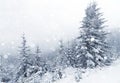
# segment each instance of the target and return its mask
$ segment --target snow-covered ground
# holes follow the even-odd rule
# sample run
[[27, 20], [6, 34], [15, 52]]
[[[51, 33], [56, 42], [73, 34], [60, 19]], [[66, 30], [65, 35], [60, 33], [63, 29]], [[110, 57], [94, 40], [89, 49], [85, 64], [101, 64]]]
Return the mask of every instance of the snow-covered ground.
[[120, 83], [120, 60], [118, 60], [114, 62], [111, 66], [103, 67], [104, 68], [89, 69], [86, 70], [85, 73], [82, 74], [82, 79], [78, 82], [76, 82], [75, 77], [81, 74], [77, 74], [81, 72], [78, 72], [78, 70], [70, 67], [65, 69], [64, 72], [65, 74], [63, 75], [63, 79], [58, 80], [53, 82], [52, 79], [53, 74], [49, 73], [46, 73], [43, 77], [42, 79], [37, 76], [38, 74], [33, 75], [33, 76], [28, 79], [27, 79], [25, 83], [40, 83], [38, 82], [43, 83]]
[[[113, 64], [111, 66], [100, 69], [100, 68], [93, 70], [89, 70], [83, 75], [83, 79], [78, 83], [120, 83], [120, 60], [118, 61], [117, 61]], [[60, 80], [56, 82], [59, 83], [77, 83], [74, 79], [73, 75], [72, 74], [71, 72], [68, 77]]]

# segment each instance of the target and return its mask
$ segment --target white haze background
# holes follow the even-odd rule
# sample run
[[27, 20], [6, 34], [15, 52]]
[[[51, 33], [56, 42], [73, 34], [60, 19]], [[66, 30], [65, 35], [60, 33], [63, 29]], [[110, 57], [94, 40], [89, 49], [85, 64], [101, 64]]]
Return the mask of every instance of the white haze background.
[[[31, 46], [32, 47], [36, 46], [33, 44], [39, 44], [43, 51], [46, 50], [48, 51], [53, 50], [60, 39], [66, 40], [70, 40], [71, 37], [76, 37], [76, 34], [77, 36], [79, 30], [78, 29], [80, 26], [80, 22], [84, 16], [84, 10], [89, 3], [90, 2], [94, 1], [92, 0], [0, 0], [0, 47], [2, 48], [0, 52], [0, 54], [7, 54], [9, 55], [12, 51], [16, 50], [15, 48], [19, 45], [20, 45], [21, 36], [24, 32], [26, 34], [26, 38]], [[108, 20], [106, 24], [109, 25], [108, 29], [117, 28], [119, 28], [120, 26], [120, 11], [119, 5], [120, 1], [118, 0], [96, 0], [103, 13], [104, 11], [104, 17]]]

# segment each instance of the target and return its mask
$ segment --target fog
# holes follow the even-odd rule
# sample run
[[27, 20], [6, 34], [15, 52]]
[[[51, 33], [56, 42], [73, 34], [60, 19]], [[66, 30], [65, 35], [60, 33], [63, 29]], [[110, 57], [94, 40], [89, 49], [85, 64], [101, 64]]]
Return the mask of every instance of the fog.
[[[55, 47], [60, 39], [62, 39], [65, 41], [69, 40], [77, 36], [78, 32], [79, 32], [80, 22], [84, 16], [84, 11], [88, 4], [94, 0], [0, 0], [0, 54], [8, 53], [8, 54], [15, 50], [17, 50], [16, 47], [20, 45], [21, 40], [20, 36], [24, 33], [26, 34], [26, 38], [30, 46], [33, 47], [37, 44], [44, 50], [48, 51], [49, 50], [54, 50]], [[119, 28], [120, 26], [120, 10], [119, 6], [120, 1], [116, 0], [96, 0], [97, 4], [98, 2], [98, 7], [100, 7], [102, 12], [104, 13], [104, 17], [108, 20], [106, 23], [108, 29], [115, 28]]]

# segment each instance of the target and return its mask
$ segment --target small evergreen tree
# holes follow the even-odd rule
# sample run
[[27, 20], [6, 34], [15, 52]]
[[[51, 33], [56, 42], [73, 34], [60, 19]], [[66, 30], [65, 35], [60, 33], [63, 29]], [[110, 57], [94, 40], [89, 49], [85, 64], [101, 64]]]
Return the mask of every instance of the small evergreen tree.
[[39, 47], [40, 46], [36, 46], [35, 55], [35, 65], [40, 66], [41, 62], [40, 64], [41, 58], [40, 53], [41, 55], [41, 51]]
[[21, 61], [17, 71], [17, 76], [16, 74], [15, 81], [17, 81], [20, 77], [24, 77], [22, 78], [27, 77], [27, 69], [32, 65], [30, 61], [31, 61], [29, 57], [29, 52], [30, 50], [28, 46], [27, 47], [27, 43], [24, 33], [22, 37], [22, 42], [20, 48], [20, 57], [21, 55], [20, 60]]
[[79, 65], [80, 63], [81, 67], [85, 68], [90, 67], [96, 67], [98, 65], [104, 65], [104, 64], [108, 57], [108, 55], [107, 55], [109, 51], [109, 47], [106, 41], [106, 35], [107, 33], [103, 30], [105, 26], [104, 25], [105, 21], [104, 18], [100, 17], [102, 16], [102, 13], [99, 12], [100, 8], [97, 8], [97, 4], [94, 2], [90, 4], [87, 8], [85, 12], [85, 16], [86, 15], [83, 20], [82, 23], [80, 36], [78, 38], [79, 43], [77, 51], [78, 54], [75, 56], [77, 56], [79, 60]]
[[66, 49], [62, 40], [60, 40], [59, 43], [58, 55], [57, 59], [58, 57], [58, 62], [57, 60], [58, 64], [59, 65], [65, 67], [67, 67], [68, 63], [68, 61], [66, 55]]
[[45, 57], [42, 57], [40, 47], [38, 46], [36, 46], [35, 54], [34, 59], [35, 57], [34, 61], [34, 65], [32, 65], [36, 67], [35, 71], [34, 69], [33, 71], [39, 72], [37, 71], [41, 72], [40, 75], [41, 76], [47, 72], [48, 70], [48, 66], [49, 66], [46, 61]]
[[77, 43], [75, 38], [71, 43], [68, 43], [68, 47], [66, 49], [66, 53], [67, 59], [69, 63], [69, 66], [76, 67], [74, 68], [79, 67], [79, 65], [78, 60], [79, 62], [77, 55], [76, 57], [77, 51]]
[[4, 56], [0, 55], [0, 82], [4, 82], [1, 80], [3, 79], [5, 70], [3, 66], [3, 57]]
[[3, 82], [7, 82], [11, 80], [10, 71], [9, 72], [9, 67], [5, 65], [4, 59], [2, 55], [0, 55], [0, 83]]

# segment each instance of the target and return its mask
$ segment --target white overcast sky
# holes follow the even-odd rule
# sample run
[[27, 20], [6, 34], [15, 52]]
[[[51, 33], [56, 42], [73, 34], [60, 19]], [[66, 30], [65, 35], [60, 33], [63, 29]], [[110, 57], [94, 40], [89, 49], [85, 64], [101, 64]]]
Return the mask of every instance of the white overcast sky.
[[[39, 45], [43, 47], [43, 49], [46, 48], [48, 49], [53, 47], [54, 48], [53, 44], [54, 44], [60, 39], [66, 40], [76, 36], [79, 30], [78, 29], [80, 25], [80, 22], [84, 16], [84, 10], [90, 2], [95, 1], [93, 0], [0, 0], [0, 44], [1, 42], [0, 48], [11, 48], [12, 45], [14, 49], [14, 42], [20, 40], [20, 37], [23, 32], [25, 33], [28, 40], [31, 45], [34, 46], [32, 43], [41, 44]], [[109, 21], [105, 24], [109, 25], [109, 28], [113, 28], [120, 27], [120, 6], [120, 1], [118, 0], [96, 0], [97, 4], [98, 2], [98, 7], [100, 7], [102, 12], [104, 13], [104, 17]], [[12, 44], [11, 45], [11, 46], [8, 45]]]

